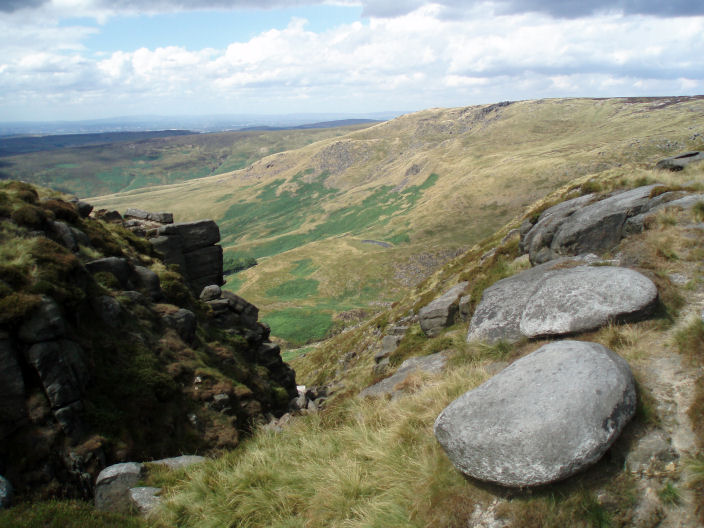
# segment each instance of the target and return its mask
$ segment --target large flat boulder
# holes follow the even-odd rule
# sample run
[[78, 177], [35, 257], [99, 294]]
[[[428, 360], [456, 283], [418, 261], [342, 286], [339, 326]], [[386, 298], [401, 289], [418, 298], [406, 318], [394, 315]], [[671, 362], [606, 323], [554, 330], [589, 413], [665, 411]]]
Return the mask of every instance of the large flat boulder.
[[575, 259], [561, 259], [540, 265], [498, 282], [485, 290], [470, 323], [467, 340], [500, 341], [516, 341], [523, 337], [532, 338], [542, 336], [571, 334], [595, 329], [614, 321], [634, 320], [648, 316], [657, 301], [657, 289], [652, 281], [638, 272], [626, 268], [611, 266], [588, 266]]
[[654, 184], [614, 194], [598, 201], [595, 195], [588, 195], [565, 201], [544, 211], [533, 226], [524, 233], [521, 242], [521, 247], [528, 252], [532, 263], [539, 264], [564, 256], [571, 256], [587, 253], [601, 253], [615, 247], [627, 233], [623, 228], [629, 218], [639, 215], [668, 200], [680, 197], [679, 193], [663, 193], [653, 192], [660, 184]]
[[215, 244], [220, 241], [220, 234], [218, 224], [212, 220], [201, 220], [193, 222], [168, 224], [163, 226], [158, 229], [158, 235], [171, 237], [176, 236], [180, 238], [183, 252], [186, 253]]
[[536, 486], [560, 480], [570, 476], [599, 460], [616, 439], [636, 411], [636, 394], [633, 376], [625, 360], [600, 344], [567, 340], [551, 343], [520, 359], [483, 384], [461, 396], [442, 411], [434, 423], [435, 436], [452, 462], [461, 472], [473, 478], [512, 487]]
[[450, 289], [427, 305], [420, 309], [418, 315], [421, 328], [425, 334], [431, 337], [437, 335], [444, 328], [450, 326], [454, 323], [458, 313], [459, 300], [467, 286], [469, 282], [461, 282]]

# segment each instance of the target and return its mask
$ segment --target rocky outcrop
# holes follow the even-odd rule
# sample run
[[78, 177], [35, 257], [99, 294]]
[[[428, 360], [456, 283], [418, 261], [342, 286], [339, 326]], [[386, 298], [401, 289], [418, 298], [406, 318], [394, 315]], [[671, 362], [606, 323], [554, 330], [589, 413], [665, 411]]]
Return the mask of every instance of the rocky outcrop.
[[179, 265], [193, 292], [199, 294], [205, 286], [212, 284], [220, 285], [224, 283], [223, 276], [223, 256], [222, 247], [216, 244], [220, 241], [220, 233], [217, 224], [211, 220], [203, 220], [194, 222], [171, 224], [164, 225], [158, 228], [156, 237], [149, 239], [153, 246], [163, 257], [166, 263]]
[[690, 151], [676, 156], [663, 159], [657, 162], [656, 167], [657, 169], [668, 170], [675, 172], [680, 171], [690, 164], [696, 162], [704, 161], [704, 152], [700, 151]]
[[453, 287], [437, 298], [419, 310], [418, 315], [421, 328], [426, 335], [430, 337], [437, 335], [444, 328], [453, 325], [458, 315], [459, 307], [458, 309], [459, 300], [467, 286], [469, 282], [461, 282]]
[[692, 209], [697, 203], [704, 202], [704, 194], [690, 194], [683, 197], [666, 202], [661, 203], [651, 208], [646, 212], [629, 218], [624, 225], [624, 234], [629, 235], [642, 232], [649, 221], [653, 219], [658, 212], [666, 208], [688, 209]]
[[25, 405], [25, 386], [16, 351], [7, 333], [0, 334], [0, 439], [13, 432], [27, 416], [27, 411]]
[[412, 375], [420, 373], [431, 374], [438, 374], [444, 369], [447, 362], [447, 355], [443, 351], [429, 356], [416, 357], [405, 360], [393, 375], [381, 381], [362, 390], [359, 395], [361, 397], [380, 397], [390, 395], [393, 399], [403, 394], [406, 383]]
[[[0, 263], [0, 471], [11, 482], [20, 501], [29, 496], [39, 499], [64, 498], [93, 499], [93, 480], [106, 465], [134, 457], [155, 458], [188, 451], [205, 453], [235, 447], [254, 425], [284, 414], [296, 393], [295, 372], [282, 361], [279, 347], [269, 341], [270, 328], [258, 321], [257, 307], [214, 284], [204, 304], [193, 297], [181, 274], [160, 264], [148, 241], [124, 230], [127, 221], [156, 223], [154, 236], [170, 218], [158, 215], [124, 220], [118, 212], [102, 211], [89, 218], [90, 208], [58, 199], [42, 200], [31, 186], [17, 182], [0, 182], [2, 201], [0, 238], [22, 251], [12, 263]], [[165, 228], [163, 237], [179, 243], [185, 264], [208, 256], [201, 250], [222, 252], [212, 244], [220, 237], [216, 225], [211, 221]], [[221, 259], [209, 259], [213, 274], [199, 272], [197, 279], [222, 277]], [[104, 476], [98, 480], [101, 488], [110, 487]]]
[[561, 259], [540, 265], [500, 281], [485, 290], [470, 323], [467, 341], [482, 340], [490, 342], [501, 340], [515, 341], [523, 337], [531, 338], [541, 336], [570, 334], [594, 329], [614, 321], [638, 319], [649, 315], [657, 299], [657, 288], [648, 278], [637, 272], [626, 268], [610, 266], [589, 266], [579, 259]]
[[636, 394], [634, 380], [628, 364], [620, 357], [600, 344], [575, 341], [561, 341], [546, 345], [517, 361], [483, 384], [461, 396], [440, 413], [434, 424], [435, 435], [454, 465], [464, 474], [477, 479], [513, 487], [536, 486], [564, 479], [596, 462], [616, 439], [636, 411]]
[[375, 353], [374, 358], [376, 364], [380, 367], [382, 367], [388, 364], [388, 358], [396, 349], [401, 341], [408, 331], [411, 325], [418, 320], [417, 316], [411, 314], [402, 318], [395, 323], [389, 325], [381, 341], [381, 348]]
[[679, 192], [658, 193], [657, 188], [662, 187], [657, 184], [616, 193], [599, 201], [594, 193], [565, 201], [546, 210], [530, 228], [523, 227], [520, 247], [529, 254], [531, 263], [539, 264], [564, 256], [571, 256], [587, 253], [601, 253], [615, 247], [626, 234], [624, 227], [628, 219], [646, 212], [664, 203], [682, 197], [683, 193]]

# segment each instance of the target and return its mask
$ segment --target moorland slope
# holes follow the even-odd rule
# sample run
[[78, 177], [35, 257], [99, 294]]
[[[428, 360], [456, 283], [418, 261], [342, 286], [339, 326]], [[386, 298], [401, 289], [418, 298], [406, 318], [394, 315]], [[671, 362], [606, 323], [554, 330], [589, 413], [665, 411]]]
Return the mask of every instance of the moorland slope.
[[411, 114], [355, 132], [263, 158], [245, 169], [179, 184], [94, 198], [95, 205], [123, 210], [135, 206], [148, 210], [170, 210], [185, 220], [212, 216], [220, 224], [226, 256], [256, 257], [260, 264], [230, 277], [228, 287], [256, 303], [275, 334], [295, 345], [324, 337], [328, 333], [399, 299], [407, 287], [416, 285], [441, 264], [490, 234], [527, 206], [575, 178], [601, 174], [632, 175], [651, 167], [658, 158], [697, 147], [704, 127], [704, 98], [677, 97], [644, 99], [561, 99], [518, 102], [450, 109], [433, 109]]
[[[49, 136], [42, 138], [9, 138], [1, 140], [0, 179], [16, 179], [83, 196], [111, 193], [183, 181], [242, 168], [267, 155], [300, 147], [324, 138], [335, 137], [368, 125], [291, 130], [252, 131], [199, 134], [182, 131], [89, 134], [85, 135]], [[41, 152], [7, 153], [21, 147], [23, 142], [31, 149], [40, 146]]]

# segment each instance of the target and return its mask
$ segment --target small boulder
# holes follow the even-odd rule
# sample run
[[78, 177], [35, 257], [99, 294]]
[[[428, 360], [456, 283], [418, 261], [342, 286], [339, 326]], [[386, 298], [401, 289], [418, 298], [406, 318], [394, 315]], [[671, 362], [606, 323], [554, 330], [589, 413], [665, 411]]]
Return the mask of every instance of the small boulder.
[[90, 215], [93, 210], [93, 205], [83, 201], [79, 200], [76, 203], [78, 212], [81, 217], [86, 218]]
[[216, 284], [212, 284], [204, 287], [201, 292], [199, 296], [201, 300], [206, 302], [219, 299], [221, 298], [222, 292], [221, 288]]
[[134, 268], [133, 277], [134, 281], [138, 287], [145, 291], [148, 296], [153, 300], [159, 300], [163, 295], [160, 285], [160, 280], [157, 274], [147, 267], [137, 265]]
[[129, 280], [133, 270], [131, 269], [127, 259], [119, 257], [105, 257], [88, 262], [85, 266], [92, 275], [99, 272], [108, 272], [115, 276], [122, 288], [128, 289]]
[[379, 397], [389, 395], [393, 398], [400, 396], [403, 392], [403, 383], [414, 373], [438, 374], [445, 368], [447, 361], [447, 356], [443, 351], [432, 355], [410, 358], [404, 361], [393, 375], [379, 382], [364, 389], [359, 395], [361, 397]]
[[420, 309], [418, 314], [421, 328], [425, 334], [432, 337], [436, 335], [444, 328], [454, 324], [458, 311], [458, 304], [459, 300], [467, 286], [469, 282], [461, 282], [450, 289], [441, 296], [437, 298], [427, 305]]
[[384, 359], [389, 357], [391, 353], [395, 351], [403, 337], [402, 335], [398, 335], [390, 334], [392, 335], [387, 335], [382, 338], [381, 349], [375, 354], [374, 359], [376, 363], [380, 362]]
[[622, 358], [600, 344], [567, 340], [551, 343], [520, 359], [483, 384], [459, 397], [441, 412], [434, 424], [435, 436], [452, 462], [462, 473], [477, 479], [511, 487], [535, 486], [550, 483], [569, 477], [600, 459], [635, 413], [636, 399], [635, 383], [629, 366]]
[[133, 462], [114, 464], [102, 470], [98, 476], [95, 485], [95, 508], [102, 511], [121, 512], [129, 512], [131, 505], [131, 501], [129, 495], [129, 488], [136, 487], [144, 472], [144, 467], [142, 464]]
[[51, 224], [51, 229], [56, 240], [65, 247], [71, 251], [74, 252], [78, 251], [78, 244], [74, 236], [74, 231], [64, 221], [53, 221]]
[[188, 343], [192, 342], [195, 337], [197, 322], [195, 315], [192, 311], [182, 308], [171, 314], [165, 314], [163, 317], [164, 321], [171, 327], [175, 329], [181, 338]]

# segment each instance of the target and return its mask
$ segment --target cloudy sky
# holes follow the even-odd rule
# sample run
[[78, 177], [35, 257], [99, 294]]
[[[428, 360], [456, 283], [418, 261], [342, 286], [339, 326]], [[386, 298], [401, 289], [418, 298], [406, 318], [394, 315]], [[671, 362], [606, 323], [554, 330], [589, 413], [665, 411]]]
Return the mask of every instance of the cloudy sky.
[[407, 0], [0, 0], [0, 121], [83, 119], [136, 115], [193, 115], [202, 114], [332, 112], [357, 113], [413, 110], [545, 97], [687, 95], [704, 94], [704, 0]]

